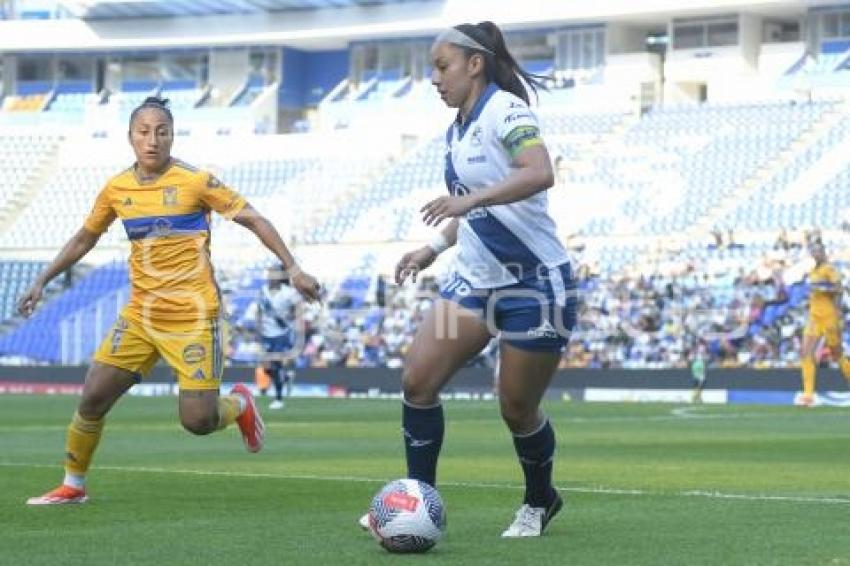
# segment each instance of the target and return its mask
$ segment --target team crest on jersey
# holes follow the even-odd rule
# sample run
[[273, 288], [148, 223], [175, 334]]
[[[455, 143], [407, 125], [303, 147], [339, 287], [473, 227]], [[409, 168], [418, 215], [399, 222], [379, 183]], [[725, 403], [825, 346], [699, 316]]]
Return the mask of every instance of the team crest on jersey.
[[211, 189], [213, 189], [220, 188], [222, 185], [221, 181], [217, 179], [214, 175], [210, 174], [207, 183], [207, 187]]
[[470, 143], [471, 147], [479, 147], [482, 145], [482, 141], [483, 131], [481, 125], [476, 125], [471, 134]]
[[177, 187], [170, 186], [163, 188], [163, 198], [162, 202], [163, 206], [169, 206], [169, 207], [177, 205]]

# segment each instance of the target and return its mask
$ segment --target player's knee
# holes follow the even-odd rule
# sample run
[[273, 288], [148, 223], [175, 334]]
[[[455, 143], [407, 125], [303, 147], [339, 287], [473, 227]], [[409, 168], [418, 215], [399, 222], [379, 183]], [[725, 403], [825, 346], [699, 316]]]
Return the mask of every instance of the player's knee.
[[110, 405], [107, 400], [99, 396], [93, 395], [82, 397], [78, 405], [78, 409], [77, 410], [80, 416], [88, 420], [98, 420], [103, 418], [109, 410]]
[[206, 435], [212, 433], [217, 429], [218, 419], [216, 415], [198, 414], [193, 415], [181, 415], [181, 423], [185, 430], [195, 435]]
[[404, 368], [402, 376], [402, 386], [405, 400], [410, 403], [417, 405], [430, 405], [435, 402], [439, 392], [433, 382], [432, 376], [429, 376], [415, 365]]
[[512, 431], [524, 431], [534, 426], [538, 419], [538, 407], [521, 401], [508, 399], [504, 397], [500, 397], [500, 409], [503, 420]]

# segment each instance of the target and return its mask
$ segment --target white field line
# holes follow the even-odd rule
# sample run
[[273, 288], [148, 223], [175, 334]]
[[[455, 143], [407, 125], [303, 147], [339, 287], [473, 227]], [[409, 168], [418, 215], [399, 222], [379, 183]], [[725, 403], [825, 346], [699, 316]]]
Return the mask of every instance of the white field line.
[[[612, 495], [703, 498], [753, 502], [783, 502], [805, 504], [832, 505], [850, 505], [850, 498], [817, 497], [782, 495], [736, 494], [702, 490], [695, 490], [668, 492], [634, 489], [621, 489], [601, 487], [570, 487], [558, 486], [559, 490], [570, 493]], [[145, 474], [168, 474], [236, 478], [252, 478], [311, 481], [369, 483], [381, 484], [385, 483], [392, 478], [372, 478], [353, 476], [324, 476], [304, 474], [283, 474], [252, 472], [239, 472], [215, 470], [174, 469], [149, 467], [97, 466], [97, 471], [106, 471]], [[481, 489], [505, 489], [516, 490], [525, 489], [522, 485], [478, 482], [441, 482], [440, 486]], [[20, 463], [12, 462], [0, 462], [0, 467], [13, 468], [52, 468], [58, 471], [60, 466], [53, 464]]]
[[[658, 422], [688, 419], [722, 420], [778, 418], [778, 414], [756, 412], [740, 413], [706, 412], [700, 407], [679, 407], [671, 410], [669, 414], [598, 417], [558, 417], [552, 419], [555, 425], [562, 423], [608, 423], [631, 422]], [[139, 424], [109, 423], [109, 430], [149, 431], [169, 431], [182, 429], [176, 418], [173, 424]], [[266, 429], [286, 429], [346, 425], [351, 423], [340, 421], [318, 421], [316, 422], [266, 422]], [[65, 431], [68, 424], [58, 424], [54, 425], [0, 425], [0, 432], [13, 432]], [[827, 418], [850, 419], [850, 412], [820, 412], [807, 409], [794, 414], [784, 414], [780, 417], [784, 419], [799, 417], [807, 419], [816, 418]], [[463, 419], [465, 424], [492, 424], [492, 419]]]

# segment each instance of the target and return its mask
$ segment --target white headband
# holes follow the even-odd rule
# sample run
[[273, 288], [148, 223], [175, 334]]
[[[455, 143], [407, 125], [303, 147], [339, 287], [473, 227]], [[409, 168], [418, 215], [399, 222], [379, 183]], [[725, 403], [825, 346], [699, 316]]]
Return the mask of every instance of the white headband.
[[444, 42], [477, 50], [480, 50], [495, 55], [492, 50], [484, 46], [474, 39], [466, 34], [452, 27], [444, 31], [438, 35], [435, 41], [437, 43]]

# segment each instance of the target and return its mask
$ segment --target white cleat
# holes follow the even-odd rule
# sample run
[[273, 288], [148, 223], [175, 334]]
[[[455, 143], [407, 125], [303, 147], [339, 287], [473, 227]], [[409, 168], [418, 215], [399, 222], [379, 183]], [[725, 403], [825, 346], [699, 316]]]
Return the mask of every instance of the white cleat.
[[282, 400], [275, 400], [270, 403], [268, 408], [271, 410], [278, 410], [284, 408], [285, 404]]
[[539, 508], [531, 507], [527, 504], [523, 504], [521, 508], [517, 511], [513, 523], [501, 534], [502, 538], [536, 537], [541, 535], [542, 531], [542, 520], [545, 513], [545, 509], [541, 507]]
[[546, 527], [553, 517], [559, 512], [563, 505], [563, 501], [560, 496], [556, 496], [556, 498], [548, 508], [538, 507], [532, 507], [524, 503], [516, 513], [514, 521], [502, 534], [502, 538], [511, 538], [538, 537], [542, 535]]
[[364, 530], [369, 530], [369, 513], [367, 513], [360, 517], [358, 521], [358, 525]]

